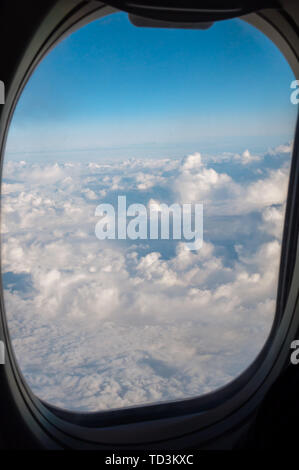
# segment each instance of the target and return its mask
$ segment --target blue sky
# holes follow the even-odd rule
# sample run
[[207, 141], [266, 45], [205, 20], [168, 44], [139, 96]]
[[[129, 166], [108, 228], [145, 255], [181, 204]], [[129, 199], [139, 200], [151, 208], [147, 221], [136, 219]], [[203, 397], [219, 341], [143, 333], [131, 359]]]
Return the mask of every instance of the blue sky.
[[292, 71], [280, 52], [265, 36], [253, 27], [239, 20], [221, 22], [204, 31], [184, 30], [143, 29], [132, 26], [124, 13], [118, 13], [85, 26], [61, 42], [40, 64], [29, 81], [17, 106], [12, 125], [7, 150], [14, 153], [30, 152], [26, 158], [45, 155], [69, 159], [79, 159], [78, 152], [90, 152], [94, 158], [102, 157], [101, 150], [121, 148], [126, 157], [139, 146], [140, 155], [151, 153], [160, 156], [168, 152], [178, 156], [191, 151], [218, 151], [221, 138], [221, 150], [241, 151], [250, 146], [253, 151], [264, 151], [270, 146], [275, 146], [292, 138], [297, 107], [290, 103], [290, 84], [294, 77]]

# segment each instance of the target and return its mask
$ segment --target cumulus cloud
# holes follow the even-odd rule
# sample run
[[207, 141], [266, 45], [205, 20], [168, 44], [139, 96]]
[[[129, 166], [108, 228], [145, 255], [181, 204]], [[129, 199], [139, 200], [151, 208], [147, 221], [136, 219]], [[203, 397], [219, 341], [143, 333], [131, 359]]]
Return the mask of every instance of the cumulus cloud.
[[275, 238], [280, 239], [282, 236], [283, 222], [285, 211], [286, 205], [285, 203], [278, 206], [274, 206], [268, 207], [262, 212], [263, 224], [260, 229], [263, 229]]
[[241, 155], [237, 154], [235, 156], [236, 159], [241, 161], [242, 164], [245, 165], [250, 163], [254, 161], [259, 161], [261, 158], [261, 156], [256, 155], [252, 155], [248, 149], [246, 149]]
[[273, 149], [270, 149], [269, 153], [273, 155], [280, 154], [285, 154], [290, 153], [294, 150], [293, 149], [294, 142], [292, 141], [286, 144], [282, 144], [278, 146]]
[[186, 202], [192, 202], [205, 201], [209, 202], [213, 199], [219, 199], [221, 193], [225, 193], [233, 187], [234, 183], [230, 177], [230, 176], [224, 173], [219, 173], [212, 168], [208, 168], [201, 163], [201, 154], [198, 153], [188, 156], [179, 169], [179, 173], [175, 181], [175, 186], [180, 196], [180, 200]]
[[[46, 165], [21, 162], [7, 162], [4, 168], [2, 239], [2, 269], [6, 276], [5, 303], [12, 340], [23, 374], [34, 392], [42, 399], [64, 408], [90, 411], [184, 398], [209, 392], [229, 382], [244, 370], [259, 352], [269, 333], [274, 315], [281, 238], [288, 177], [288, 167], [265, 168], [261, 165], [262, 174], [257, 174], [247, 166], [250, 177], [243, 183], [235, 177], [228, 166], [225, 171], [211, 167], [199, 152], [182, 159], [134, 159], [108, 164], [96, 162]], [[126, 194], [128, 199], [159, 209], [163, 203], [204, 201], [204, 241], [201, 249], [193, 252], [186, 250], [183, 241], [139, 241], [97, 240], [94, 232], [96, 223], [95, 208], [100, 202], [114, 202], [119, 194]], [[231, 163], [243, 166], [232, 154]]]
[[231, 176], [226, 173], [220, 173], [213, 169], [201, 164], [198, 166], [196, 171], [192, 171], [192, 165], [187, 165], [183, 164], [179, 174], [174, 183], [176, 189], [182, 202], [184, 201], [193, 202], [204, 201], [206, 210], [211, 214], [234, 215], [247, 213], [277, 204], [281, 204], [285, 201], [287, 189], [289, 173], [288, 167], [282, 167], [276, 170], [268, 170], [265, 176], [254, 181], [250, 181], [245, 185], [234, 180]]

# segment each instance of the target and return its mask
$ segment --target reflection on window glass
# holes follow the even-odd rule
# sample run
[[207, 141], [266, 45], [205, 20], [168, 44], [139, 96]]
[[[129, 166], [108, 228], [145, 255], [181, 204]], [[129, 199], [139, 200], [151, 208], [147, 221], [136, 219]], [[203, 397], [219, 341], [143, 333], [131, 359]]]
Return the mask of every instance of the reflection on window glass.
[[294, 128], [297, 108], [290, 100], [292, 73], [283, 56], [269, 40], [253, 27], [239, 20], [221, 22], [204, 31], [134, 28], [125, 14], [118, 13], [87, 25], [64, 40], [39, 65], [26, 87], [17, 106], [8, 137], [2, 183], [2, 273], [7, 317], [14, 350], [22, 372], [34, 394], [52, 404], [67, 409], [93, 411], [196, 397], [229, 383], [250, 365], [265, 343], [274, 319], [282, 232]]

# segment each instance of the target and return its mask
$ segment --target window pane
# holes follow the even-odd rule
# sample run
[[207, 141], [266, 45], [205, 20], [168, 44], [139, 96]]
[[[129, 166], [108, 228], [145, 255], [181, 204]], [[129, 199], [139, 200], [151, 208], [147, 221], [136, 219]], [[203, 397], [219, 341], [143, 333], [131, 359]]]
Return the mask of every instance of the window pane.
[[[2, 271], [6, 312], [13, 345], [21, 370], [34, 393], [51, 404], [68, 409], [93, 411], [196, 397], [229, 383], [247, 368], [262, 348], [270, 331], [274, 319], [281, 240], [293, 137], [297, 107], [290, 101], [294, 76], [282, 55], [271, 42], [256, 29], [239, 20], [221, 22], [204, 31], [143, 29], [133, 27], [125, 14], [118, 13], [85, 26], [60, 43], [39, 65], [20, 98], [9, 132], [2, 182]], [[201, 206], [203, 210], [203, 243], [201, 239]], [[198, 234], [198, 245], [187, 234]], [[170, 208], [178, 210], [167, 219]], [[118, 205], [126, 203], [125, 211]]]

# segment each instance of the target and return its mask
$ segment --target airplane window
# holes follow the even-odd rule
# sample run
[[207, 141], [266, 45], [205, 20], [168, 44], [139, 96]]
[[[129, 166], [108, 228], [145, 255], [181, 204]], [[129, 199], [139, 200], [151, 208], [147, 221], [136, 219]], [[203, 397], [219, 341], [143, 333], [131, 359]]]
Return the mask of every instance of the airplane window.
[[184, 30], [134, 27], [124, 13], [116, 13], [86, 25], [59, 43], [41, 62], [27, 84], [17, 105], [9, 131], [2, 178], [2, 273], [5, 306], [11, 339], [20, 370], [34, 393], [50, 404], [69, 410], [96, 411], [184, 399], [208, 393], [232, 381], [250, 365], [265, 344], [274, 320], [283, 223], [297, 107], [291, 98], [294, 75], [280, 52], [262, 33], [241, 20], [222, 21], [205, 30]]

